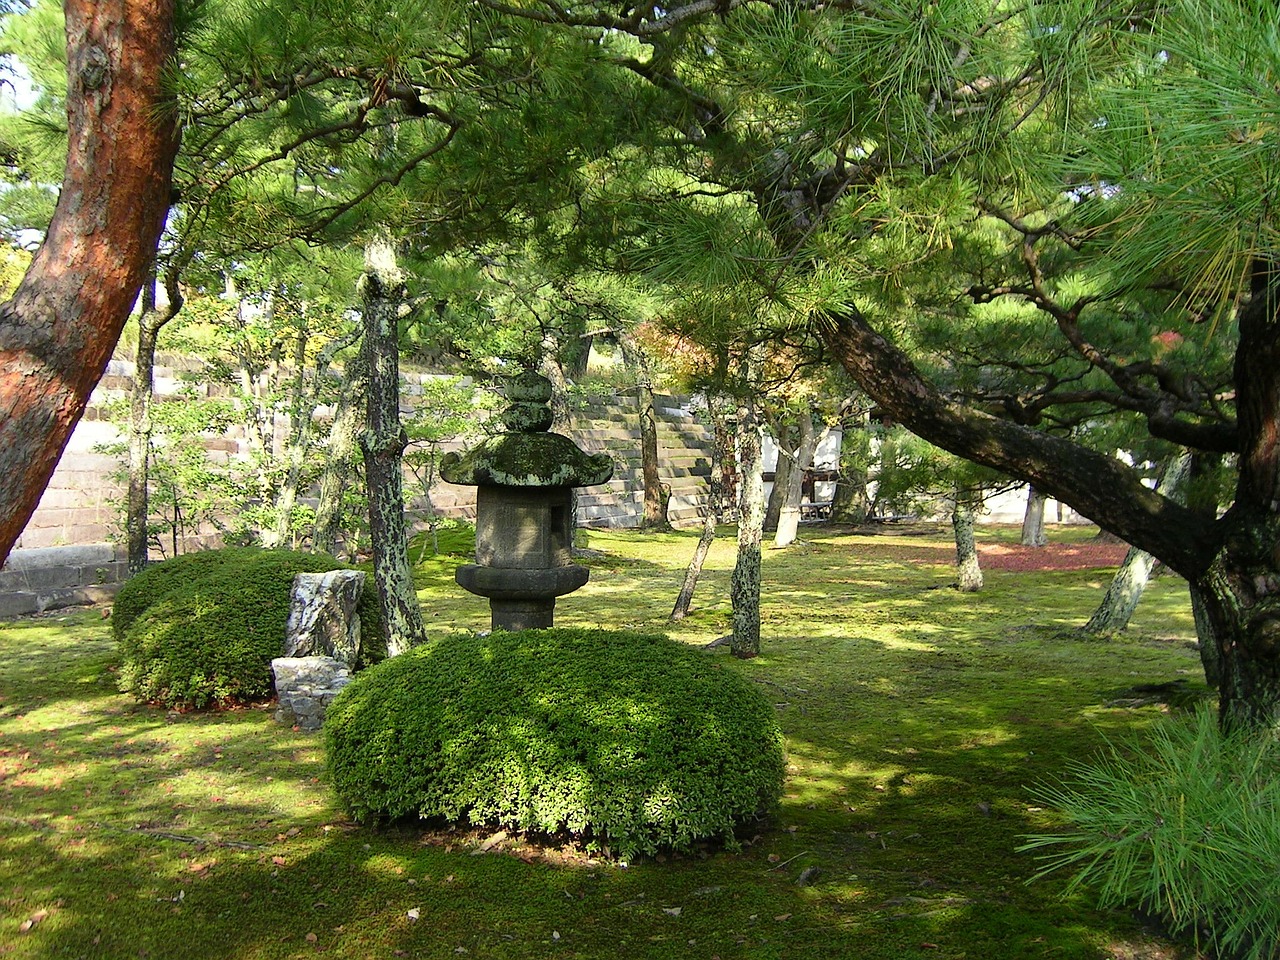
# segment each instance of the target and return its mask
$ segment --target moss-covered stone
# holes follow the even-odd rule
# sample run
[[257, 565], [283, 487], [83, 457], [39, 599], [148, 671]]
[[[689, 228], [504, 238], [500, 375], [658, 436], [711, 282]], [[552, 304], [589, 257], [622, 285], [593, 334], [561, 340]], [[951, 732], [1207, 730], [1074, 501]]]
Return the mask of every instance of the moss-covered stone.
[[575, 487], [605, 483], [612, 477], [613, 465], [611, 458], [604, 454], [590, 455], [580, 449], [567, 436], [549, 433], [509, 433], [487, 439], [462, 455], [447, 454], [440, 465], [441, 476], [450, 483], [473, 486], [488, 485], [520, 487]]

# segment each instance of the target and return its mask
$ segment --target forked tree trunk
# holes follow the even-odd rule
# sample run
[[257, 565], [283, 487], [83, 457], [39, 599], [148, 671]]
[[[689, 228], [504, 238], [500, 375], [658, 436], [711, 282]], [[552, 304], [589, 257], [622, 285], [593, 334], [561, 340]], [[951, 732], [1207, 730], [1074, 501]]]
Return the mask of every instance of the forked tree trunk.
[[957, 589], [963, 592], [979, 592], [983, 585], [983, 577], [975, 544], [974, 531], [975, 517], [974, 496], [971, 491], [957, 490], [952, 518], [957, 558]]
[[737, 444], [741, 489], [737, 544], [737, 557], [731, 580], [732, 626], [731, 652], [739, 658], [752, 658], [760, 653], [761, 549], [765, 506], [761, 448], [761, 432], [753, 402], [749, 397], [738, 407]]
[[[1126, 629], [1143, 594], [1156, 560], [1151, 554], [1136, 547], [1130, 547], [1121, 566], [1113, 578], [1100, 604], [1083, 628], [1087, 634], [1112, 634]], [[1157, 484], [1157, 490], [1167, 496], [1180, 500], [1183, 486], [1191, 465], [1191, 455], [1185, 454], [1167, 460]]]
[[1045, 506], [1048, 498], [1033, 486], [1029, 486], [1027, 502], [1021, 533], [1021, 545], [1038, 548], [1048, 545], [1048, 539], [1045, 527]]
[[44, 241], [12, 298], [0, 307], [0, 562], [4, 561], [34, 511], [95, 385], [99, 380], [150, 267], [169, 204], [173, 161], [178, 143], [176, 116], [166, 85], [175, 54], [174, 0], [64, 0], [67, 48], [67, 116], [68, 150], [59, 198]]
[[729, 435], [716, 401], [708, 397], [708, 415], [712, 422], [713, 440], [706, 513], [703, 529], [693, 556], [687, 568], [682, 586], [669, 618], [669, 622], [677, 622], [687, 616], [708, 551], [715, 538], [718, 525], [723, 514], [725, 489], [721, 467], [730, 460]]
[[361, 281], [365, 331], [363, 343], [364, 365], [368, 375], [366, 427], [361, 439], [368, 489], [374, 575], [387, 634], [388, 655], [396, 655], [426, 640], [426, 633], [411, 574], [404, 517], [402, 457], [408, 438], [399, 417], [398, 319], [406, 300], [403, 276], [398, 268], [390, 241], [379, 237], [366, 246], [366, 269]]

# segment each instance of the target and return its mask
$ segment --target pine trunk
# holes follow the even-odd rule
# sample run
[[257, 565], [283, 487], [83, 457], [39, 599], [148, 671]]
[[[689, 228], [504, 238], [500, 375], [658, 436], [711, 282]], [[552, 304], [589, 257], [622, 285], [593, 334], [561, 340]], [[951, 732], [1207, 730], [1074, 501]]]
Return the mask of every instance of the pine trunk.
[[1127, 626], [1142, 596], [1156, 559], [1150, 554], [1137, 548], [1130, 547], [1121, 566], [1112, 579], [1100, 604], [1082, 629], [1088, 634], [1109, 634], [1123, 631]]
[[957, 491], [952, 519], [957, 558], [957, 589], [963, 592], [979, 592], [983, 586], [983, 577], [976, 548], [974, 534], [975, 514], [971, 494], [965, 491]]
[[687, 614], [709, 549], [716, 536], [717, 528], [722, 516], [725, 489], [721, 467], [729, 460], [728, 435], [714, 400], [708, 399], [709, 416], [713, 422], [713, 440], [706, 511], [703, 529], [693, 556], [687, 568], [682, 586], [669, 618], [669, 622], [681, 621]]
[[403, 276], [397, 268], [394, 252], [389, 242], [379, 238], [366, 246], [366, 270], [361, 279], [364, 320], [363, 356], [368, 378], [366, 428], [361, 440], [368, 489], [374, 575], [386, 629], [388, 655], [397, 655], [426, 640], [426, 632], [411, 574], [404, 517], [402, 456], [408, 440], [399, 416], [398, 320], [405, 297]]
[[145, 286], [139, 323], [139, 339], [135, 355], [135, 375], [130, 397], [130, 421], [128, 463], [128, 488], [126, 494], [126, 555], [128, 575], [132, 576], [145, 568], [149, 562], [150, 530], [149, 472], [152, 429], [151, 411], [154, 398], [154, 364], [159, 332], [178, 312], [180, 305], [176, 289], [171, 290], [166, 311], [157, 310], [154, 277]]
[[[1110, 634], [1125, 630], [1143, 594], [1156, 561], [1150, 553], [1131, 546], [1121, 566], [1113, 578], [1103, 599], [1083, 629], [1089, 634]], [[1191, 455], [1182, 454], [1166, 461], [1156, 486], [1156, 490], [1182, 503], [1184, 482], [1191, 468]]]
[[172, 166], [178, 143], [176, 119], [166, 84], [175, 54], [174, 0], [63, 0], [67, 49], [67, 154], [59, 198], [44, 241], [12, 298], [0, 307], [0, 562], [4, 561], [34, 511], [95, 385], [99, 380], [150, 267], [170, 201]]
[[1048, 497], [1031, 485], [1028, 489], [1027, 503], [1021, 533], [1021, 545], [1039, 548], [1047, 545], [1048, 539], [1045, 527], [1045, 508]]
[[731, 652], [739, 658], [752, 658], [760, 653], [761, 550], [764, 514], [764, 491], [761, 448], [761, 433], [752, 400], [747, 399], [738, 408], [737, 444], [741, 484], [736, 561], [731, 582], [732, 624]]

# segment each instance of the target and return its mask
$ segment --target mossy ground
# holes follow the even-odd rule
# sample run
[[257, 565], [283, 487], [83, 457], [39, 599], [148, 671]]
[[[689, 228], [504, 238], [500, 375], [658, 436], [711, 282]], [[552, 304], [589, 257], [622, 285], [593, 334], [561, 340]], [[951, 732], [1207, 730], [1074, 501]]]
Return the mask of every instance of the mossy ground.
[[[407, 827], [380, 831], [350, 825], [324, 784], [321, 738], [275, 725], [266, 707], [219, 713], [165, 713], [115, 692], [115, 650], [100, 612], [92, 610], [0, 625], [0, 958], [51, 958], [533, 957], [748, 958], [1084, 958], [1177, 956], [1122, 914], [1096, 912], [1083, 894], [1064, 899], [1060, 880], [1026, 885], [1037, 864], [1013, 852], [1022, 835], [1054, 826], [1026, 789], [1102, 743], [1144, 728], [1163, 707], [1107, 707], [1133, 685], [1184, 680], [1191, 696], [1202, 691], [1185, 586], [1173, 576], [1155, 579], [1123, 641], [1083, 641], [1075, 633], [1105, 589], [1110, 570], [1039, 573], [987, 572], [984, 592], [964, 596], [951, 589], [951, 542], [946, 528], [876, 536], [806, 527], [803, 544], [766, 554], [762, 657], [744, 663], [712, 651], [770, 693], [788, 738], [789, 778], [780, 819], [739, 853], [664, 858], [623, 867], [506, 841], [477, 856], [479, 835]], [[696, 535], [591, 533], [592, 583], [558, 603], [557, 624], [663, 629]], [[487, 628], [486, 601], [460, 593], [451, 578], [461, 556], [422, 563], [418, 575], [429, 628]], [[727, 633], [731, 539], [713, 548], [689, 618], [669, 631], [676, 639], [702, 644]], [[1008, 541], [1009, 530], [979, 529], [979, 539]]]

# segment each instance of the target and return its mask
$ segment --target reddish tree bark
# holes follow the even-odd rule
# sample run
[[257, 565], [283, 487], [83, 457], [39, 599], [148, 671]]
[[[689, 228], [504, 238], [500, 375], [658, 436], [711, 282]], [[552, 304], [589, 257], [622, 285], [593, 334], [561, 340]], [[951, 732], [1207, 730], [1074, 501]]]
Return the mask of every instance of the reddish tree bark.
[[149, 268], [169, 204], [173, 163], [178, 143], [176, 117], [162, 84], [164, 68], [175, 56], [174, 0], [65, 0], [68, 65], [68, 152], [62, 188], [47, 236], [14, 296], [0, 307], [0, 561], [4, 560], [30, 518], [93, 389], [100, 378]]

